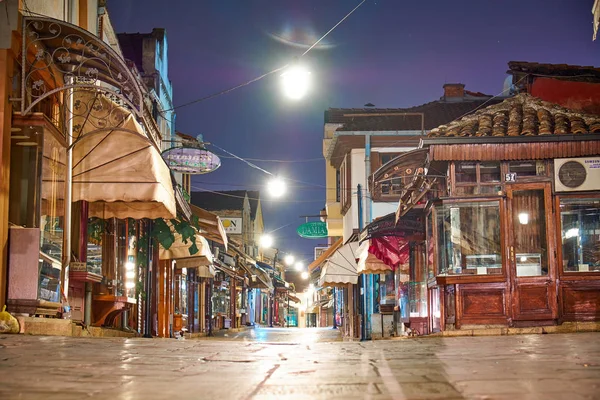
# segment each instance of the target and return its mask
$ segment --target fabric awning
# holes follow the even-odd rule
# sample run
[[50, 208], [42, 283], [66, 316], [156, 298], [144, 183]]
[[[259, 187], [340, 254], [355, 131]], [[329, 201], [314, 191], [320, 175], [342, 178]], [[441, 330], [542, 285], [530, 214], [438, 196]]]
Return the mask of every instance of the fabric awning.
[[350, 284], [356, 284], [358, 280], [357, 266], [358, 250], [358, 242], [351, 242], [341, 247], [327, 260], [322, 269], [319, 281], [319, 286], [330, 286]]
[[220, 217], [215, 214], [194, 205], [190, 205], [191, 209], [193, 215], [198, 218], [198, 226], [202, 229], [202, 233], [207, 239], [215, 241], [224, 245], [226, 251], [228, 244], [228, 238], [221, 220]]
[[367, 240], [362, 243], [357, 251], [359, 256], [357, 266], [357, 270], [358, 274], [378, 274], [385, 273], [389, 271], [393, 270], [391, 266], [389, 266], [375, 256], [369, 252], [370, 240]]
[[310, 272], [322, 265], [338, 248], [340, 248], [343, 243], [343, 238], [340, 238], [335, 242], [326, 250], [314, 261], [308, 266], [308, 271]]
[[250, 287], [255, 288], [268, 289], [270, 292], [274, 288], [271, 280], [268, 273], [261, 268], [257, 267], [252, 267], [253, 274], [250, 280]]
[[288, 295], [289, 300], [293, 301], [295, 303], [301, 303], [301, 300], [297, 297], [293, 295], [289, 294]]
[[92, 90], [78, 89], [74, 95], [74, 112], [73, 123], [74, 127], [73, 164], [73, 201], [86, 200], [89, 204], [89, 215], [105, 219], [110, 218], [165, 218], [176, 218], [176, 206], [170, 171], [157, 149], [147, 137], [139, 123], [126, 109], [115, 104], [104, 95]]
[[197, 274], [196, 272], [197, 277], [208, 278], [212, 278], [216, 275], [216, 271], [213, 265], [204, 265], [197, 268]]
[[159, 248], [159, 260], [176, 260], [176, 265], [181, 268], [193, 268], [205, 265], [209, 265], [213, 263], [213, 255], [210, 249], [210, 246], [205, 238], [198, 234], [195, 235], [195, 243], [198, 249], [198, 252], [191, 256], [189, 249], [192, 244], [190, 239], [185, 244], [181, 236], [171, 225], [171, 230], [174, 234], [175, 240], [168, 250], [161, 245]]

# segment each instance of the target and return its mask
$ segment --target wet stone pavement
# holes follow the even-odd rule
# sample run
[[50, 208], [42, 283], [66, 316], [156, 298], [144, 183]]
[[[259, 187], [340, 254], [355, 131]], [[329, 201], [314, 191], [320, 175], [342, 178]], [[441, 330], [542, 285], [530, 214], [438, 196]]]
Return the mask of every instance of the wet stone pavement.
[[258, 328], [243, 332], [220, 333], [221, 337], [204, 339], [80, 338], [0, 335], [0, 399], [240, 399], [589, 399], [600, 399], [600, 333], [482, 337], [422, 338], [365, 342], [341, 342], [337, 332], [330, 329]]

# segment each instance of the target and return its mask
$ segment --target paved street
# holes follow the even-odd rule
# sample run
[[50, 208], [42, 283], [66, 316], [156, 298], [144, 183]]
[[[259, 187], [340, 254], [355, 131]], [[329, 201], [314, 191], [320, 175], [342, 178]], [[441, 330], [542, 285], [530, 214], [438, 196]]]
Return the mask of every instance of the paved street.
[[337, 333], [327, 329], [273, 329], [263, 328], [226, 337], [194, 340], [154, 339], [110, 339], [22, 336], [0, 336], [0, 399], [159, 399], [166, 398], [189, 399], [500, 399], [600, 399], [600, 335], [596, 333], [486, 337], [428, 338], [366, 342], [342, 342], [337, 339]]

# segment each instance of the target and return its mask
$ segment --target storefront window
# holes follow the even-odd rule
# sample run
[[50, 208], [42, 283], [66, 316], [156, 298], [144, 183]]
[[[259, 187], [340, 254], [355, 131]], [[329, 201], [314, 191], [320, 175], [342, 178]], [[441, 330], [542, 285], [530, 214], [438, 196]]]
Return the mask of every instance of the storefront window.
[[427, 283], [426, 266], [424, 260], [424, 246], [421, 244], [411, 244], [410, 259], [410, 277], [409, 288], [410, 310], [410, 317], [423, 317], [427, 316]]
[[501, 171], [499, 162], [461, 162], [455, 164], [455, 194], [460, 196], [463, 195], [472, 195], [483, 194], [496, 195], [501, 189]]
[[500, 248], [500, 215], [498, 202], [471, 202], [439, 206], [436, 210], [437, 217], [439, 260], [439, 275], [486, 275], [502, 273], [502, 256]]
[[102, 275], [102, 252], [103, 238], [106, 224], [104, 220], [97, 218], [92, 218], [88, 220], [87, 259], [86, 265], [87, 271], [98, 275]]
[[396, 293], [395, 286], [395, 276], [393, 271], [389, 271], [384, 274], [381, 274], [379, 283], [380, 285], [380, 304], [385, 305], [395, 305]]
[[560, 205], [562, 232], [561, 236], [562, 240], [562, 250], [563, 270], [566, 272], [600, 272], [600, 199], [561, 199]]
[[426, 229], [427, 261], [427, 278], [433, 278], [435, 275], [434, 256], [435, 258], [435, 243], [433, 235], [433, 210], [427, 215], [426, 224]]

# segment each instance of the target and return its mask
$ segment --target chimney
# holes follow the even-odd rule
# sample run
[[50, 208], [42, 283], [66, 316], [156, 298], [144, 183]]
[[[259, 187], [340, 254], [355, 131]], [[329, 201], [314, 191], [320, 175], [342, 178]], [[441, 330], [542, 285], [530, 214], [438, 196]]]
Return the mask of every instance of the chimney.
[[461, 101], [464, 97], [465, 93], [464, 89], [465, 85], [460, 83], [448, 83], [443, 86], [444, 90], [444, 99], [447, 101]]

